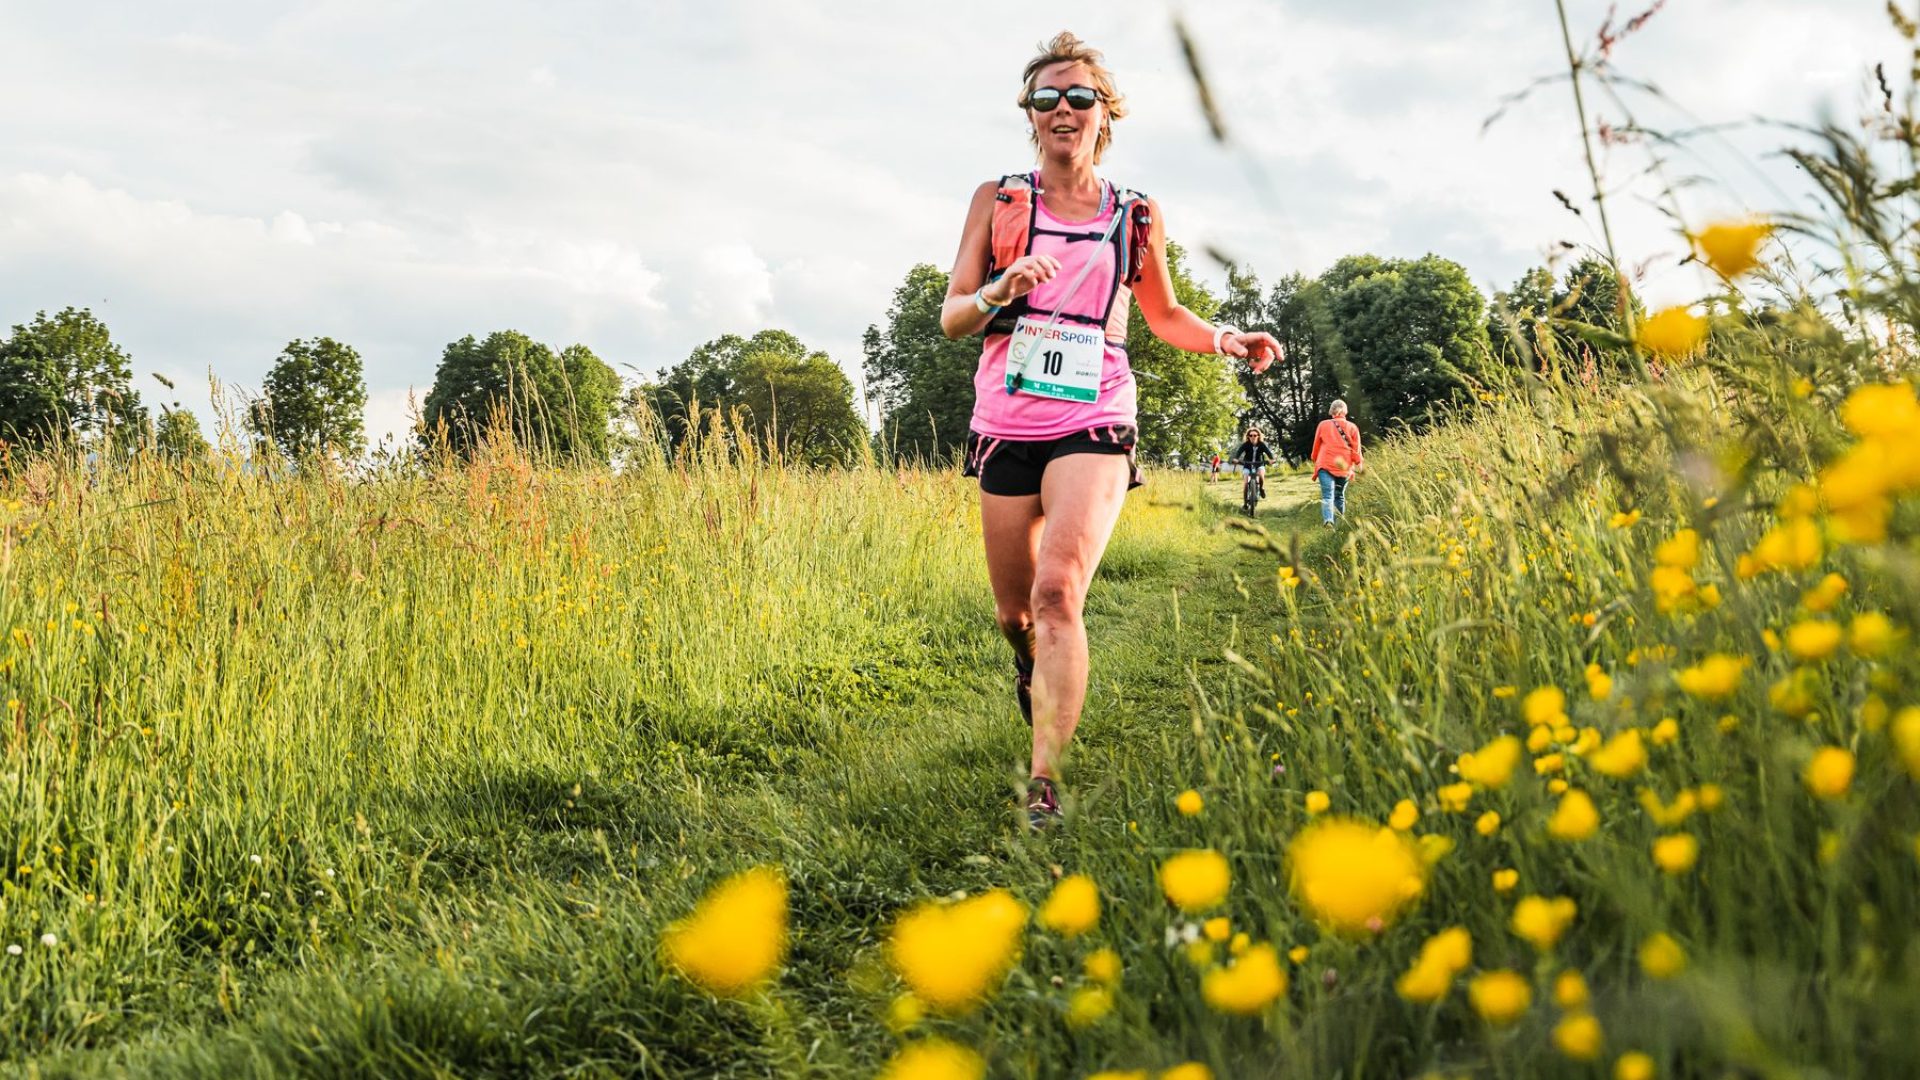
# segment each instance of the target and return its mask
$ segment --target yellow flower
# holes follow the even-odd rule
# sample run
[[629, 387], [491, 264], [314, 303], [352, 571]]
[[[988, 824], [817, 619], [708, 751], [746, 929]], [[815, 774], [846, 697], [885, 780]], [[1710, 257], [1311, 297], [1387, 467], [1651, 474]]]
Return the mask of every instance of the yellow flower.
[[1461, 755], [1457, 764], [1458, 775], [1464, 780], [1489, 789], [1498, 789], [1508, 783], [1522, 753], [1521, 741], [1511, 735], [1502, 735], [1476, 751]]
[[1532, 989], [1526, 979], [1517, 973], [1507, 970], [1496, 970], [1479, 974], [1470, 981], [1468, 989], [1470, 1002], [1476, 1014], [1488, 1023], [1498, 1026], [1511, 1024], [1523, 1015], [1531, 1007]]
[[1823, 618], [1798, 622], [1788, 628], [1785, 639], [1788, 650], [1797, 658], [1803, 661], [1813, 661], [1824, 660], [1838, 648], [1843, 635], [1842, 627], [1837, 623]]
[[1656, 838], [1652, 846], [1652, 857], [1657, 866], [1668, 875], [1678, 875], [1690, 871], [1697, 862], [1699, 847], [1697, 839], [1690, 834], [1680, 833]]
[[1739, 688], [1748, 659], [1724, 654], [1712, 654], [1694, 666], [1683, 669], [1675, 674], [1676, 681], [1682, 690], [1692, 696], [1715, 700], [1729, 696]]
[[1689, 237], [1701, 260], [1722, 277], [1730, 280], [1754, 268], [1759, 262], [1758, 251], [1771, 234], [1773, 226], [1765, 221], [1752, 220], [1716, 223]]
[[1828, 573], [1818, 584], [1804, 593], [1801, 600], [1802, 606], [1812, 612], [1821, 613], [1830, 610], [1847, 591], [1848, 585], [1845, 579], [1837, 573]]
[[1491, 837], [1497, 833], [1501, 824], [1501, 817], [1497, 812], [1489, 810], [1480, 815], [1475, 824], [1475, 830], [1480, 836]]
[[1799, 719], [1811, 713], [1815, 705], [1812, 673], [1806, 668], [1798, 668], [1771, 685], [1768, 692], [1769, 702], [1777, 710], [1792, 718]]
[[1699, 592], [1697, 584], [1688, 571], [1666, 566], [1656, 566], [1649, 575], [1648, 584], [1654, 594], [1656, 610], [1663, 614], [1687, 609], [1689, 601], [1697, 597]]
[[1864, 385], [1852, 392], [1842, 406], [1841, 415], [1846, 426], [1860, 436], [1873, 439], [1892, 440], [1910, 437], [1913, 431], [1920, 428], [1920, 403], [1911, 384], [1901, 383]]
[[783, 961], [787, 944], [788, 910], [787, 882], [778, 868], [757, 867], [732, 875], [713, 888], [687, 917], [668, 926], [659, 941], [666, 964], [709, 992], [724, 996], [742, 996], [770, 977]]
[[[1802, 517], [1784, 521], [1764, 535], [1751, 553], [1752, 571], [1808, 568], [1818, 562], [1823, 552], [1823, 543], [1817, 526], [1809, 519]], [[1754, 576], [1748, 573], [1742, 577]]]
[[1200, 814], [1205, 803], [1197, 791], [1190, 789], [1181, 793], [1176, 800], [1176, 807], [1181, 814], [1190, 817]]
[[1429, 1003], [1444, 997], [1454, 977], [1470, 965], [1472, 952], [1471, 937], [1463, 927], [1451, 927], [1427, 939], [1416, 962], [1396, 983], [1396, 991], [1407, 1000], [1419, 1003]]
[[1647, 753], [1638, 729], [1629, 729], [1612, 737], [1606, 744], [1595, 750], [1587, 758], [1588, 764], [1596, 771], [1612, 779], [1628, 779], [1642, 770], [1647, 762]]
[[1663, 747], [1676, 741], [1679, 735], [1679, 727], [1677, 722], [1673, 717], [1664, 718], [1655, 725], [1651, 732], [1651, 740], [1655, 747]]
[[1208, 1005], [1218, 1011], [1241, 1015], [1253, 1015], [1262, 1011], [1287, 991], [1288, 977], [1280, 965], [1275, 947], [1268, 943], [1263, 943], [1249, 949], [1229, 967], [1209, 970], [1202, 978], [1202, 995]]
[[1160, 1075], [1159, 1080], [1214, 1080], [1214, 1076], [1211, 1070], [1204, 1064], [1197, 1062], [1187, 1062], [1164, 1070]]
[[1111, 986], [1117, 984], [1122, 976], [1122, 962], [1117, 952], [1111, 948], [1104, 947], [1088, 955], [1084, 962], [1084, 971], [1089, 979]]
[[1098, 923], [1100, 915], [1100, 901], [1098, 889], [1091, 877], [1083, 874], [1075, 874], [1062, 879], [1055, 887], [1037, 916], [1038, 925], [1071, 938], [1092, 930]]
[[1557, 777], [1548, 782], [1547, 789], [1549, 794], [1556, 797], [1565, 793], [1569, 787], [1569, 783], [1563, 778]]
[[1890, 619], [1880, 612], [1865, 612], [1855, 616], [1849, 627], [1848, 644], [1855, 653], [1863, 657], [1876, 658], [1883, 656], [1891, 649], [1895, 636], [1895, 629]]
[[1513, 697], [1517, 694], [1517, 688], [1511, 685], [1498, 685], [1493, 688], [1492, 693], [1496, 699], [1505, 699]]
[[1223, 916], [1207, 919], [1202, 925], [1202, 933], [1208, 941], [1218, 943], [1227, 941], [1231, 936], [1231, 920]]
[[1672, 360], [1684, 359], [1694, 354], [1705, 341], [1708, 331], [1708, 320], [1689, 312], [1685, 306], [1674, 306], [1656, 313], [1642, 322], [1639, 328], [1639, 344], [1647, 351], [1661, 358]]
[[981, 1080], [985, 1075], [985, 1061], [973, 1050], [942, 1039], [930, 1038], [912, 1043], [904, 1047], [892, 1057], [879, 1074], [878, 1080]]
[[1394, 830], [1404, 832], [1412, 828], [1419, 818], [1419, 813], [1415, 804], [1410, 799], [1402, 799], [1395, 806], [1389, 818], [1389, 824]]
[[1495, 870], [1492, 875], [1492, 885], [1495, 891], [1502, 894], [1509, 892], [1518, 885], [1519, 875], [1517, 870], [1509, 868]]
[[1638, 792], [1638, 798], [1641, 805], [1656, 824], [1664, 828], [1673, 828], [1683, 823], [1693, 814], [1697, 807], [1696, 795], [1690, 790], [1682, 790], [1675, 798], [1671, 806], [1664, 805], [1656, 793], [1642, 787]]
[[1557, 1049], [1568, 1058], [1580, 1061], [1592, 1061], [1600, 1055], [1603, 1045], [1603, 1031], [1598, 1021], [1590, 1013], [1576, 1012], [1563, 1017], [1553, 1029], [1552, 1038]]
[[1307, 946], [1302, 945], [1291, 948], [1287, 954], [1289, 959], [1292, 963], [1299, 964], [1304, 963], [1309, 955], [1309, 950]]
[[1690, 572], [1698, 563], [1700, 551], [1700, 540], [1696, 529], [1684, 528], [1656, 546], [1653, 554], [1657, 565]]
[[1650, 1056], [1642, 1052], [1634, 1051], [1622, 1055], [1615, 1061], [1614, 1080], [1656, 1080], [1656, 1065]]
[[1609, 519], [1609, 528], [1614, 529], [1630, 528], [1641, 520], [1641, 511], [1637, 509], [1627, 511], [1615, 512]]
[[1543, 725], [1530, 729], [1525, 746], [1528, 751], [1538, 753], [1546, 749], [1553, 742], [1553, 729]]
[[1565, 695], [1559, 688], [1551, 686], [1543, 686], [1529, 692], [1523, 701], [1522, 708], [1523, 714], [1530, 725], [1546, 725], [1564, 722], [1565, 712]]
[[1803, 778], [1807, 789], [1818, 798], [1829, 800], [1840, 798], [1849, 792], [1855, 769], [1855, 757], [1850, 751], [1836, 747], [1823, 747], [1815, 752], [1806, 767]]
[[1566, 841], [1580, 841], [1592, 836], [1599, 826], [1599, 815], [1590, 797], [1582, 790], [1572, 789], [1562, 796], [1548, 823], [1548, 831], [1554, 838]]
[[1544, 755], [1536, 759], [1533, 764], [1537, 775], [1546, 775], [1562, 771], [1565, 766], [1565, 756], [1558, 752]]
[[1663, 932], [1652, 935], [1643, 942], [1638, 951], [1638, 960], [1643, 971], [1650, 977], [1657, 980], [1669, 979], [1683, 971], [1687, 965], [1687, 957], [1681, 946], [1670, 936]]
[[1344, 934], [1380, 931], [1424, 892], [1426, 868], [1413, 844], [1400, 833], [1355, 820], [1330, 817], [1299, 831], [1288, 846], [1292, 890], [1322, 924]]
[[1909, 706], [1900, 710], [1894, 717], [1890, 726], [1890, 733], [1895, 750], [1903, 766], [1912, 778], [1920, 781], [1920, 706]]
[[1511, 919], [1511, 930], [1542, 952], [1554, 947], [1577, 915], [1577, 906], [1571, 898], [1559, 897], [1550, 899], [1531, 894], [1521, 899], [1516, 905]]
[[1707, 783], [1699, 786], [1697, 798], [1698, 804], [1701, 809], [1709, 813], [1715, 811], [1722, 805], [1724, 798], [1722, 790], [1718, 784]]
[[889, 1004], [886, 1023], [890, 1030], [897, 1034], [903, 1034], [913, 1029], [924, 1019], [925, 1013], [924, 1005], [910, 993], [903, 993], [895, 997]]
[[1021, 934], [1027, 919], [1027, 909], [1005, 889], [997, 889], [955, 902], [926, 901], [897, 920], [888, 947], [888, 960], [918, 998], [934, 1007], [951, 1012], [968, 1011], [993, 993], [1018, 954]]
[[1577, 1009], [1587, 1004], [1590, 995], [1587, 983], [1579, 972], [1569, 969], [1557, 976], [1553, 985], [1553, 996], [1556, 1005], [1563, 1010]]
[[1145, 1070], [1103, 1070], [1103, 1071], [1089, 1075], [1086, 1080], [1149, 1080], [1149, 1073]]
[[1181, 910], [1190, 914], [1201, 912], [1216, 906], [1224, 900], [1231, 883], [1231, 873], [1227, 860], [1217, 851], [1202, 849], [1185, 851], [1169, 858], [1161, 865], [1159, 873], [1161, 886], [1166, 897]]
[[1596, 663], [1590, 663], [1584, 671], [1590, 697], [1597, 701], [1605, 700], [1612, 694], [1613, 678]]
[[1308, 793], [1305, 798], [1305, 808], [1309, 814], [1317, 815], [1326, 811], [1330, 805], [1330, 797], [1326, 792], [1317, 790]]
[[1455, 813], [1466, 811], [1473, 794], [1473, 786], [1469, 783], [1462, 782], [1441, 786], [1436, 792], [1443, 811]]
[[1075, 990], [1069, 1000], [1066, 1019], [1070, 1027], [1083, 1028], [1091, 1026], [1107, 1016], [1113, 1009], [1113, 998], [1108, 990], [1100, 986], [1084, 986]]

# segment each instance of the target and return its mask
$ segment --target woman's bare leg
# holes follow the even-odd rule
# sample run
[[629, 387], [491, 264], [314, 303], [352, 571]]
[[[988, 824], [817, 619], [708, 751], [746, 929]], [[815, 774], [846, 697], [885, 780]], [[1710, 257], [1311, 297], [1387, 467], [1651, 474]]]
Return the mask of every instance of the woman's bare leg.
[[1122, 507], [1132, 469], [1125, 455], [1084, 453], [1058, 457], [1047, 464], [1039, 500], [1043, 522], [1032, 572], [1030, 609], [1036, 644], [1032, 776], [1055, 778], [1059, 756], [1079, 723], [1088, 679], [1088, 650], [1083, 614], [1086, 593]]
[[1034, 622], [1031, 600], [1043, 518], [1040, 495], [1012, 496], [981, 494], [982, 532], [999, 628], [1021, 659], [1031, 662], [1034, 658]]

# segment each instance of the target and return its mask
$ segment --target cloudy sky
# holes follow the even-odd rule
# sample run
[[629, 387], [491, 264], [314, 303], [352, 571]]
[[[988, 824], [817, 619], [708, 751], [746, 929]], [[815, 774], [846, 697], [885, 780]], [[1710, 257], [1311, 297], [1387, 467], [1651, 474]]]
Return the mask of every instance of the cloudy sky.
[[[148, 401], [167, 398], [148, 372], [180, 382], [180, 400], [209, 420], [207, 376], [254, 388], [288, 339], [328, 334], [355, 345], [367, 363], [370, 436], [404, 429], [409, 387], [424, 395], [446, 342], [511, 326], [557, 346], [583, 341], [630, 379], [655, 372], [718, 334], [784, 326], [859, 376], [859, 339], [912, 263], [949, 265], [971, 187], [1031, 162], [1016, 99], [1020, 69], [1038, 41], [1067, 26], [1105, 51], [1133, 108], [1102, 171], [1159, 199], [1175, 238], [1232, 252], [1264, 277], [1318, 271], [1345, 253], [1456, 258], [1488, 292], [1511, 281], [1555, 242], [1596, 240], [1552, 195], [1587, 190], [1567, 86], [1544, 86], [1484, 135], [1480, 126], [1506, 95], [1564, 67], [1552, 0], [1211, 0], [1182, 4], [1237, 145], [1225, 150], [1208, 139], [1162, 0], [1055, 6], [777, 0], [342, 0], [294, 5], [254, 0], [0, 0], [0, 325], [68, 305], [92, 307], [133, 355]], [[1858, 113], [1872, 62], [1899, 58], [1879, 0], [1672, 0], [1615, 58], [1685, 108], [1637, 98], [1629, 103], [1653, 127]], [[1690, 217], [1792, 205], [1802, 194], [1783, 164], [1747, 164], [1789, 137], [1752, 124], [1676, 157], [1668, 176], [1707, 175], [1682, 204]], [[1646, 165], [1643, 147], [1612, 149], [1607, 169], [1624, 186], [1617, 233], [1651, 300], [1688, 300], [1701, 289], [1665, 222], [1627, 181]], [[1591, 39], [1609, 4], [1569, 0], [1578, 39]], [[1623, 108], [1602, 100], [1595, 112], [1619, 124]]]

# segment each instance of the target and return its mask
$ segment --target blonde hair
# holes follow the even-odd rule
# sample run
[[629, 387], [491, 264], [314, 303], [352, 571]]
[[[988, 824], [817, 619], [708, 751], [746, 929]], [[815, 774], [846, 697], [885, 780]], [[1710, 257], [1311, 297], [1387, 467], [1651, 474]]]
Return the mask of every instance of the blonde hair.
[[[1101, 127], [1096, 140], [1093, 159], [1096, 164], [1100, 162], [1112, 140], [1112, 121], [1125, 118], [1128, 114], [1124, 97], [1118, 92], [1111, 73], [1104, 65], [1102, 53], [1088, 45], [1072, 33], [1064, 30], [1039, 46], [1040, 52], [1026, 64], [1023, 75], [1023, 88], [1017, 104], [1024, 112], [1038, 76], [1045, 68], [1058, 63], [1078, 63], [1086, 68], [1095, 88], [1101, 95], [1104, 111]], [[1030, 130], [1030, 141], [1038, 153], [1039, 143], [1037, 130]]]

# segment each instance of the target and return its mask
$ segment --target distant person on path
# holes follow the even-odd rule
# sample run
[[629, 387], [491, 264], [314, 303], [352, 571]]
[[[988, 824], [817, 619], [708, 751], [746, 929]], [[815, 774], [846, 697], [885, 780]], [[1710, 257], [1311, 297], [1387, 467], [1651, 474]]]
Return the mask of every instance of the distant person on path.
[[1217, 481], [1219, 474], [1223, 458], [1217, 450], [1212, 454], [1211, 461], [1211, 469], [1209, 478], [1209, 482]]
[[1349, 480], [1363, 468], [1359, 429], [1347, 418], [1348, 408], [1344, 400], [1337, 399], [1330, 405], [1330, 417], [1319, 424], [1316, 430], [1310, 456], [1321, 491], [1323, 524], [1330, 527], [1334, 524], [1336, 515], [1345, 516], [1345, 493]]
[[1019, 98], [1040, 168], [980, 184], [971, 199], [940, 321], [949, 339], [984, 333], [964, 472], [980, 480], [984, 545], [999, 627], [1014, 649], [1016, 698], [1034, 733], [1026, 806], [1029, 824], [1040, 829], [1060, 819], [1059, 760], [1080, 719], [1089, 675], [1083, 602], [1128, 490], [1143, 482], [1135, 461], [1136, 388], [1125, 347], [1130, 300], [1137, 300], [1152, 332], [1175, 348], [1248, 360], [1258, 373], [1281, 354], [1272, 336], [1209, 323], [1180, 305], [1171, 288], [1163, 218], [1154, 200], [1099, 178], [1094, 171], [1112, 139], [1112, 123], [1128, 112], [1100, 53], [1064, 31], [1026, 65]]

